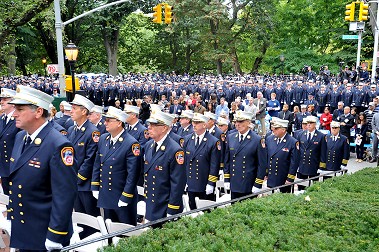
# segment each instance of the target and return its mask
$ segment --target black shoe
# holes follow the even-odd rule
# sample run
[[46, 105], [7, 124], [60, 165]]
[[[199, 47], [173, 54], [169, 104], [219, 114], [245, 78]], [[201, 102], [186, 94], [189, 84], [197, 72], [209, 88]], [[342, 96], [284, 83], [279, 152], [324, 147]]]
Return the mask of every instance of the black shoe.
[[376, 158], [373, 158], [368, 161], [371, 163], [373, 163], [377, 161]]

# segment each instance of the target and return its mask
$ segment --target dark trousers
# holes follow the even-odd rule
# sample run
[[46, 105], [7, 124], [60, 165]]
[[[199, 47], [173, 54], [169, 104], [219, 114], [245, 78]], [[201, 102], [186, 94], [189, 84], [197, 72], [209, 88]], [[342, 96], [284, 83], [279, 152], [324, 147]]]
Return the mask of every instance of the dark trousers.
[[10, 181], [8, 177], [1, 177], [1, 183], [3, 190], [4, 194], [9, 195], [9, 181]]
[[[297, 174], [297, 178], [302, 179], [306, 179], [317, 176], [320, 174], [310, 175], [305, 175], [299, 172]], [[301, 191], [299, 190], [304, 190], [306, 187], [307, 186], [298, 185], [298, 190]], [[316, 179], [313, 179], [311, 180], [315, 182], [319, 180], [317, 177]], [[309, 185], [310, 183], [311, 181], [309, 181]]]
[[137, 225], [137, 209], [129, 205], [125, 207], [121, 207], [117, 209], [105, 209], [104, 207], [104, 219], [109, 219], [113, 221], [111, 222], [118, 222], [128, 224], [135, 226]]
[[215, 194], [211, 194], [207, 195], [206, 194], [205, 192], [188, 192], [189, 201], [189, 205], [191, 210], [196, 209], [197, 209], [195, 199], [196, 197], [200, 197], [198, 198], [201, 199], [215, 201]]
[[[79, 191], [77, 197], [75, 201], [74, 208], [76, 212], [80, 212], [83, 213], [88, 214], [95, 217], [100, 216], [100, 210], [97, 206], [97, 201], [93, 196], [91, 191]], [[88, 236], [96, 232], [97, 232], [97, 230], [87, 226], [79, 225], [79, 226], [83, 227], [83, 231], [79, 233], [80, 238], [83, 239]]]
[[356, 151], [357, 159], [363, 159], [363, 155], [365, 150], [364, 145], [363, 141], [361, 145], [356, 145]]
[[17, 251], [21, 252], [45, 252], [48, 250], [31, 250], [30, 250], [21, 249]]

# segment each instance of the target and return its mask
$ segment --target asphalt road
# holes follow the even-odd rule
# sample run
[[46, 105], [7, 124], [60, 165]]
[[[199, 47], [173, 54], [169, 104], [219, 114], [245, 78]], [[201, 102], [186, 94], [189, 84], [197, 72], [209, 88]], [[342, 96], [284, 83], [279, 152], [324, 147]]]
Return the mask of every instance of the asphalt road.
[[364, 161], [360, 163], [356, 162], [356, 157], [355, 153], [351, 153], [351, 157], [350, 158], [347, 166], [348, 170], [348, 173], [353, 173], [359, 170], [363, 169], [367, 167], [377, 167], [377, 162], [371, 163]]

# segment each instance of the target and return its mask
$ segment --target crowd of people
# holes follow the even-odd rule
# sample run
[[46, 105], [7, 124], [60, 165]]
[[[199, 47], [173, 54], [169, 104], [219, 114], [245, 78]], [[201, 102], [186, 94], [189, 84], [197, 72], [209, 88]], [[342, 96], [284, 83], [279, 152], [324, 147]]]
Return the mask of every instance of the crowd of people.
[[[291, 183], [296, 179], [311, 178], [325, 172], [345, 169], [352, 151], [356, 152], [358, 163], [368, 155], [364, 145], [372, 141], [373, 150], [371, 162], [376, 161], [379, 126], [379, 107], [377, 86], [360, 79], [353, 81], [348, 78], [339, 81], [306, 75], [287, 78], [280, 76], [193, 76], [185, 75], [131, 74], [112, 78], [105, 76], [80, 79], [81, 89], [71, 101], [62, 101], [58, 109], [51, 105], [54, 98], [59, 96], [59, 84], [52, 79], [36, 78], [2, 78], [1, 83], [1, 107], [3, 115], [0, 127], [0, 140], [5, 144], [0, 146], [1, 163], [0, 174], [3, 191], [10, 197], [7, 216], [11, 223], [11, 246], [23, 251], [59, 249], [69, 244], [72, 233], [71, 210], [97, 216], [102, 208], [105, 219], [134, 225], [141, 221], [149, 222], [184, 211], [182, 195], [188, 194], [190, 209], [196, 209], [195, 198], [214, 200], [217, 180], [224, 180], [224, 188], [233, 199], [259, 192], [266, 181], [269, 188], [280, 186], [283, 193], [291, 192]], [[145, 216], [137, 215], [137, 203], [142, 200], [147, 204]], [[80, 237], [86, 237], [94, 231], [84, 227]], [[138, 195], [137, 186], [144, 186], [144, 198]]]

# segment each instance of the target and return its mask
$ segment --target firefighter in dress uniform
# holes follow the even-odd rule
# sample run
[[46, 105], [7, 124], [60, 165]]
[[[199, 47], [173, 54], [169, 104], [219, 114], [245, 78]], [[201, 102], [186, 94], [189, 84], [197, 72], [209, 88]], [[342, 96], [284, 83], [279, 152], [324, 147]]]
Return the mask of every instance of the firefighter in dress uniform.
[[[348, 138], [345, 136], [340, 134], [340, 123], [336, 121], [331, 121], [331, 134], [326, 137], [326, 165], [321, 167], [318, 172], [322, 174], [329, 171], [336, 171], [342, 169], [346, 169], [347, 164], [349, 159], [349, 147], [350, 149]], [[324, 176], [324, 179], [329, 177], [331, 176]]]
[[189, 202], [190, 209], [196, 209], [195, 197], [199, 197], [200, 199], [215, 200], [214, 188], [218, 179], [220, 162], [221, 146], [220, 140], [213, 136], [206, 130], [207, 126], [206, 125], [209, 119], [208, 117], [199, 113], [195, 113], [192, 121], [194, 133], [186, 136], [184, 141], [185, 159], [185, 164], [186, 168]]
[[10, 247], [19, 249], [19, 251], [42, 251], [60, 249], [68, 244], [73, 233], [72, 220], [72, 211], [77, 192], [76, 176], [77, 166], [73, 146], [68, 140], [52, 127], [48, 120], [49, 105], [54, 98], [36, 89], [20, 85], [14, 98], [10, 103], [15, 104], [16, 109], [13, 115], [16, 121], [16, 127], [24, 130], [17, 134], [12, 154], [10, 159], [9, 192], [10, 196], [9, 203], [8, 217], [11, 221], [11, 232]]
[[267, 155], [264, 142], [254, 131], [250, 130], [250, 124], [254, 114], [240, 110], [236, 112], [234, 117], [235, 121], [235, 126], [237, 131], [228, 135], [226, 141], [225, 155], [224, 180], [225, 181], [224, 186], [226, 190], [231, 190], [231, 199], [242, 197], [251, 194], [255, 180], [257, 176], [258, 169], [262, 168], [266, 169], [266, 157]]
[[165, 113], [155, 109], [147, 121], [149, 133], [151, 140], [146, 143], [144, 159], [144, 176], [146, 204], [146, 211], [145, 220], [152, 221], [182, 212], [183, 210], [183, 203], [182, 196], [184, 192], [184, 188], [186, 183], [185, 162], [184, 152], [180, 145], [173, 140], [168, 135], [172, 121], [172, 117]]
[[104, 209], [104, 219], [110, 219], [115, 222], [120, 222], [132, 225], [137, 225], [137, 204], [138, 200], [137, 183], [140, 173], [140, 166], [137, 165], [139, 161], [140, 151], [140, 145], [137, 140], [128, 133], [125, 129], [126, 118], [129, 116], [126, 113], [114, 107], [110, 106], [106, 115], [105, 124], [107, 133], [100, 137], [98, 149], [96, 156], [92, 178], [91, 185], [93, 195], [98, 201], [97, 206]]
[[[265, 178], [267, 175], [267, 186], [270, 188], [290, 184], [294, 181], [299, 163], [299, 142], [287, 133], [287, 128], [290, 121], [276, 118], [274, 119], [271, 125], [273, 132], [273, 134], [266, 138], [265, 145], [267, 152], [267, 167], [260, 167], [255, 184], [253, 192], [258, 192], [262, 186]], [[286, 193], [291, 192], [291, 186], [279, 188], [281, 192]]]

